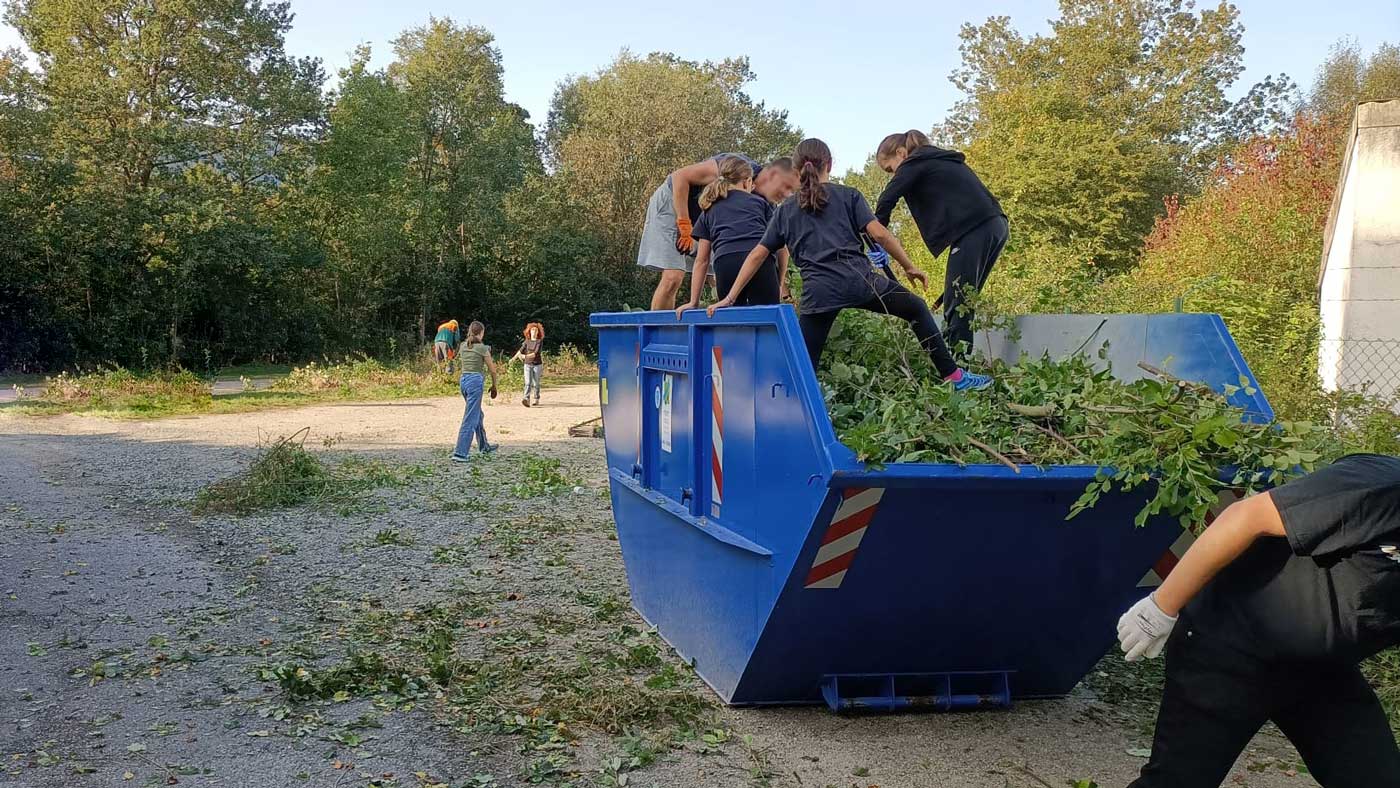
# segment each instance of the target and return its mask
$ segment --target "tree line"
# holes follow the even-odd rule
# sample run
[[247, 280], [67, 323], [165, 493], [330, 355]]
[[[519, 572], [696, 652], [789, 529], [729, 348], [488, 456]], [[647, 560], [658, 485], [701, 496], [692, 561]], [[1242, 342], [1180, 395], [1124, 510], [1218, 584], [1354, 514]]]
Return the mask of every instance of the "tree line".
[[[320, 63], [285, 51], [292, 10], [285, 1], [7, 0], [4, 15], [34, 55], [0, 53], [0, 325], [0, 368], [50, 368], [99, 362], [204, 367], [257, 359], [294, 360], [341, 352], [394, 353], [419, 345], [442, 317], [477, 318], [510, 333], [529, 319], [546, 323], [551, 340], [589, 344], [588, 312], [644, 302], [651, 285], [633, 265], [645, 199], [670, 170], [726, 149], [765, 159], [788, 152], [801, 136], [783, 111], [754, 100], [744, 91], [755, 77], [744, 58], [694, 63], [666, 53], [622, 54], [595, 73], [563, 78], [539, 125], [504, 97], [501, 55], [489, 30], [434, 17], [394, 38], [392, 61], [378, 69], [362, 47], [332, 85]], [[1257, 145], [1338, 121], [1357, 98], [1400, 92], [1400, 50], [1386, 45], [1368, 56], [1352, 45], [1339, 46], [1306, 94], [1283, 75], [1263, 80], [1237, 102], [1226, 99], [1243, 69], [1242, 25], [1229, 4], [1199, 10], [1185, 0], [1063, 0], [1048, 33], [1027, 37], [1001, 16], [961, 31], [962, 65], [950, 76], [963, 98], [932, 130], [939, 142], [961, 149], [1011, 214], [1013, 237], [987, 295], [1009, 311], [1144, 308], [1152, 296], [1192, 287], [1192, 280], [1164, 262], [1183, 241], [1192, 212], [1260, 161]], [[844, 178], [873, 198], [887, 177], [872, 164]], [[1317, 131], [1324, 149], [1337, 149], [1340, 132]], [[1230, 270], [1247, 269], [1249, 250], [1233, 256]]]

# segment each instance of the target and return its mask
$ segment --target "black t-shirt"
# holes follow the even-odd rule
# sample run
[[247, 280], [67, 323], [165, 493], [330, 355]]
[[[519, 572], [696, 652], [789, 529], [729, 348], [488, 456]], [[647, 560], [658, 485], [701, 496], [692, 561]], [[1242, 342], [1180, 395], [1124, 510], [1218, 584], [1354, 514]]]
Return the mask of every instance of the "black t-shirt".
[[1193, 627], [1227, 642], [1245, 652], [1269, 660], [1356, 662], [1400, 642], [1400, 491], [1400, 458], [1375, 455], [1351, 455], [1310, 475], [1287, 483], [1269, 493], [1283, 520], [1287, 539], [1264, 537], [1217, 575], [1184, 610]]
[[[702, 213], [699, 203], [699, 197], [703, 190], [704, 186], [690, 186], [687, 204], [689, 217], [693, 224]], [[710, 157], [710, 161], [716, 162], [717, 167], [725, 159], [732, 157], [742, 159], [751, 166], [755, 180], [763, 169], [759, 163], [744, 154], [732, 153], [720, 153]]]
[[522, 356], [523, 363], [534, 365], [541, 364], [542, 360], [541, 354], [542, 346], [542, 340], [536, 339], [525, 339], [522, 343], [520, 353]]
[[758, 195], [736, 189], [704, 211], [694, 226], [693, 237], [699, 240], [709, 240], [712, 245], [711, 258], [736, 253], [746, 253], [758, 245], [764, 234], [774, 211], [772, 204], [766, 199]]
[[808, 314], [827, 312], [866, 303], [899, 287], [894, 281], [875, 272], [865, 254], [861, 235], [875, 218], [865, 198], [854, 188], [832, 183], [826, 183], [828, 202], [821, 212], [814, 214], [801, 210], [796, 194], [784, 201], [776, 210], [761, 241], [772, 252], [786, 245], [800, 272], [802, 279], [802, 312]]

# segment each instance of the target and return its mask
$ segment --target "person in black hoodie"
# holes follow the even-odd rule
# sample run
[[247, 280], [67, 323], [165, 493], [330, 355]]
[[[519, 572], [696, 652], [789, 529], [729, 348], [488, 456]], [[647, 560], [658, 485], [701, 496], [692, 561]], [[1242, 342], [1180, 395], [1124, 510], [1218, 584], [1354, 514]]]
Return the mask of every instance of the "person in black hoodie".
[[876, 164], [894, 176], [879, 197], [874, 213], [879, 222], [888, 227], [892, 213], [901, 198], [905, 200], [927, 248], [935, 257], [950, 248], [942, 300], [944, 311], [943, 337], [954, 352], [970, 352], [973, 343], [972, 310], [965, 305], [965, 290], [980, 292], [1009, 236], [1009, 221], [997, 200], [966, 163], [963, 153], [936, 147], [923, 132], [912, 130], [887, 136], [877, 149]]

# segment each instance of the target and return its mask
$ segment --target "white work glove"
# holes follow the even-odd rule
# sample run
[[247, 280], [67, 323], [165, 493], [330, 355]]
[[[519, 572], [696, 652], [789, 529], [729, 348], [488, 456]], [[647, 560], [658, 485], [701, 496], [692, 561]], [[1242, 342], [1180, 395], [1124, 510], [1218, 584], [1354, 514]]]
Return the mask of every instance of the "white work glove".
[[1160, 655], [1178, 618], [1165, 614], [1156, 603], [1152, 595], [1148, 595], [1132, 607], [1118, 620], [1118, 637], [1127, 662], [1132, 662], [1144, 658], [1152, 659]]

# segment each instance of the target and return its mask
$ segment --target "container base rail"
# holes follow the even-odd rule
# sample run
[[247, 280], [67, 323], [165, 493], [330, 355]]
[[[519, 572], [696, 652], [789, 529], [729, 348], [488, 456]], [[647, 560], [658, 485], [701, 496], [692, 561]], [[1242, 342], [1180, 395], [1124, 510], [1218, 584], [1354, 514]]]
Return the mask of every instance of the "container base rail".
[[922, 674], [873, 674], [827, 675], [822, 677], [821, 690], [823, 699], [832, 711], [842, 712], [863, 710], [884, 711], [918, 710], [947, 711], [989, 708], [1011, 708], [1010, 671], [978, 671]]

